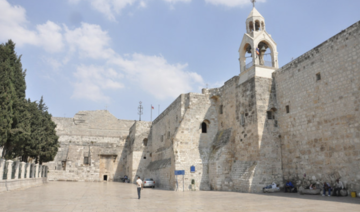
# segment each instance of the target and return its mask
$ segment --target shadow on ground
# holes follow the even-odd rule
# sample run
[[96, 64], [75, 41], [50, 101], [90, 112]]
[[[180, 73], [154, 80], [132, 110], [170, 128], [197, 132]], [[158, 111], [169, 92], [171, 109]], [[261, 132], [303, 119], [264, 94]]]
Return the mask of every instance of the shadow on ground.
[[328, 197], [329, 196], [315, 195], [302, 195], [298, 193], [286, 193], [281, 192], [277, 193], [267, 193], [255, 194], [253, 195], [269, 196], [274, 197], [289, 198], [293, 198], [311, 200], [330, 201], [332, 202], [345, 203], [360, 204], [360, 198], [352, 198], [351, 196], [343, 197], [332, 196]]

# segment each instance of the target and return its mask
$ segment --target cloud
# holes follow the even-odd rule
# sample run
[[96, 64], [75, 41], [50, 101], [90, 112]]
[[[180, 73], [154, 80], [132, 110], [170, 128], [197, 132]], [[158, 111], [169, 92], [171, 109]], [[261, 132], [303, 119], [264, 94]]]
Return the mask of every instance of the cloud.
[[49, 52], [57, 52], [61, 51], [64, 45], [63, 42], [63, 38], [61, 32], [62, 31], [61, 27], [54, 23], [48, 20], [45, 24], [41, 25], [37, 25], [38, 34], [39, 44], [39, 45], [43, 46], [44, 49]]
[[[205, 2], [215, 5], [221, 5], [229, 7], [236, 7], [243, 6], [251, 4], [250, 0], [205, 0]], [[266, 0], [257, 0], [258, 4], [260, 2], [266, 2]]]
[[13, 6], [9, 4], [6, 0], [0, 0], [0, 27], [1, 31], [0, 36], [0, 40], [5, 41], [11, 39], [15, 42], [20, 46], [26, 43], [35, 44], [37, 43], [37, 37], [35, 32], [26, 29], [27, 22], [26, 17], [26, 10], [20, 6]]
[[141, 8], [146, 8], [147, 6], [146, 2], [144, 1], [140, 1], [139, 6]]
[[80, 56], [84, 58], [84, 57], [88, 57], [94, 59], [107, 59], [113, 56], [115, 53], [109, 46], [110, 37], [108, 35], [106, 31], [102, 31], [101, 27], [99, 25], [95, 25], [86, 23], [82, 23], [80, 27], [73, 30], [68, 29], [68, 27], [64, 24], [65, 32], [65, 40], [69, 45], [72, 52], [78, 50]]
[[50, 57], [43, 57], [41, 58], [43, 62], [51, 66], [53, 70], [57, 70], [64, 65], [60, 62], [60, 61]]
[[[10, 38], [20, 45], [28, 44], [41, 47], [46, 51], [52, 53], [62, 51], [65, 53], [62, 60], [55, 60], [52, 55], [43, 56], [42, 61], [56, 70], [60, 68], [65, 69], [75, 64], [76, 68], [73, 74], [73, 78], [72, 83], [74, 87], [72, 98], [79, 99], [85, 99], [93, 101], [110, 101], [110, 97], [106, 93], [111, 90], [114, 91], [124, 88], [126, 84], [132, 85], [133, 84], [139, 85], [142, 90], [152, 95], [157, 99], [176, 98], [179, 94], [190, 92], [199, 87], [204, 85], [203, 79], [199, 74], [187, 70], [189, 64], [170, 64], [163, 56], [155, 55], [150, 56], [137, 53], [129, 54], [121, 56], [111, 48], [111, 39], [106, 31], [96, 24], [82, 23], [80, 27], [74, 28], [70, 28], [64, 24], [60, 26], [53, 22], [49, 21], [40, 25], [36, 25], [35, 30], [29, 30], [27, 27], [26, 10], [19, 6], [13, 6], [4, 0], [0, 0], [0, 39], [3, 40]], [[108, 0], [103, 3], [111, 5], [110, 10], [117, 11], [129, 4], [131, 4], [136, 0], [127, 0], [123, 1], [113, 0]], [[76, 65], [78, 59], [90, 61], [88, 65]], [[98, 66], [92, 65], [91, 59], [97, 59], [96, 64], [103, 64]], [[170, 3], [175, 3], [181, 0], [164, 0]], [[90, 0], [96, 4], [103, 4], [98, 0]], [[184, 3], [190, 0], [182, 0]], [[79, 2], [73, 0], [72, 3]], [[66, 53], [62, 50], [67, 49]]]
[[116, 90], [120, 89], [125, 86], [117, 80], [121, 79], [124, 75], [117, 73], [112, 69], [108, 69], [100, 66], [96, 66], [92, 65], [88, 66], [82, 64], [82, 65], [78, 66], [76, 72], [73, 74], [77, 82], [74, 83], [74, 90], [72, 98], [79, 99], [85, 99], [97, 102], [102, 101], [109, 102], [111, 97], [106, 96], [104, 93], [105, 90]]
[[[119, 89], [124, 87], [123, 82], [124, 78], [131, 83], [139, 85], [145, 92], [149, 93], [159, 99], [172, 98], [176, 97], [180, 94], [192, 91], [194, 87], [204, 84], [202, 77], [198, 73], [186, 71], [187, 64], [169, 64], [163, 56], [151, 56], [135, 53], [122, 56], [109, 47], [111, 40], [106, 31], [102, 31], [101, 26], [83, 23], [81, 27], [70, 30], [65, 25], [65, 41], [69, 44], [72, 53], [78, 52], [80, 57], [84, 59], [88, 58], [102, 60], [107, 69], [97, 66], [79, 66], [74, 76], [78, 80], [75, 84], [73, 98], [89, 99], [95, 101], [101, 101], [105, 100], [104, 90], [109, 89]], [[90, 90], [91, 92], [87, 95]]]
[[201, 84], [202, 86], [204, 83], [202, 77], [198, 74], [194, 72], [190, 72], [186, 71], [188, 64], [169, 64], [163, 56], [150, 56], [134, 53], [130, 59], [117, 58], [116, 60], [112, 60], [111, 63], [118, 65], [120, 70], [124, 72], [126, 77], [135, 84], [139, 85], [144, 91], [149, 93], [158, 99], [173, 98], [177, 97], [180, 93], [186, 93], [192, 91], [194, 86]]
[[[148, 7], [147, 6], [146, 2], [149, 0], [87, 0], [91, 5], [93, 9], [103, 14], [108, 20], [112, 21], [116, 21], [116, 20], [115, 16], [120, 14], [123, 9], [136, 3], [138, 3], [139, 7], [142, 8]], [[193, 1], [191, 0], [161, 0], [168, 3], [173, 4], [180, 2], [184, 2], [187, 3]], [[80, 2], [82, 0], [69, 0], [67, 1], [71, 4], [76, 4]], [[171, 8], [173, 7], [172, 5]]]
[[193, 0], [164, 0], [165, 2], [172, 3], [176, 3], [181, 2], [188, 3], [192, 1]]
[[25, 44], [29, 44], [43, 47], [46, 51], [51, 52], [57, 52], [61, 50], [63, 46], [62, 40], [61, 29], [58, 25], [50, 21], [42, 25], [37, 25], [36, 27], [37, 31], [27, 29], [28, 22], [26, 18], [26, 10], [20, 6], [13, 6], [9, 4], [6, 0], [0, 0], [0, 27], [1, 31], [0, 36], [0, 41], [5, 42], [9, 39], [12, 39], [18, 46], [22, 46]]
[[[121, 10], [128, 6], [130, 6], [139, 0], [88, 0], [90, 3], [93, 9], [101, 13], [106, 16], [106, 18], [110, 20], [111, 21], [116, 21], [115, 15], [120, 14]], [[76, 4], [80, 2], [82, 0], [69, 0], [67, 1], [71, 4]], [[145, 7], [146, 5], [144, 1], [141, 1], [140, 4], [141, 7]]]

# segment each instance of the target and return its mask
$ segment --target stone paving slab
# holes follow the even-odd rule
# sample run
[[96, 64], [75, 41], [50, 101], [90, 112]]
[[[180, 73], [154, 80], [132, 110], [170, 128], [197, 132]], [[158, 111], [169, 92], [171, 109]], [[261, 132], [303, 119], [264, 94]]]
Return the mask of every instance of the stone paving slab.
[[209, 191], [185, 192], [177, 192], [153, 189], [144, 189], [142, 192], [142, 199], [137, 200], [136, 186], [132, 184], [128, 184], [112, 182], [51, 182], [42, 186], [21, 190], [12, 191], [0, 193], [0, 212], [15, 211], [28, 212], [32, 211], [37, 212], [50, 211], [73, 212], [113, 212], [124, 211], [128, 212], [137, 211], [143, 211], [150, 212], [154, 211], [178, 212], [189, 211], [193, 212], [202, 211], [290, 211], [322, 211], [326, 212], [333, 211], [360, 211], [360, 198], [340, 197], [304, 196], [305, 195], [280, 193], [274, 194], [256, 194], [229, 192]]

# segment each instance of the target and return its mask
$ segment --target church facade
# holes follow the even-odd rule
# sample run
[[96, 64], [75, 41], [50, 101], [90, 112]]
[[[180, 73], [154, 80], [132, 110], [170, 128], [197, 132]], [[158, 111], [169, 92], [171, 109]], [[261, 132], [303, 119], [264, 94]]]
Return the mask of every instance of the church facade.
[[[152, 122], [119, 120], [106, 111], [83, 111], [76, 114], [74, 118], [52, 118], [56, 124], [61, 147], [54, 161], [47, 164], [50, 170], [49, 180], [93, 181], [117, 181], [126, 174], [132, 181], [138, 176], [144, 178], [153, 178], [159, 188], [173, 190], [211, 190], [253, 192], [260, 192], [264, 186], [275, 182], [281, 185], [287, 180], [297, 182], [333, 182], [340, 177], [348, 189], [360, 190], [360, 56], [360, 22], [356, 23], [313, 49], [279, 69], [278, 61], [277, 44], [267, 31], [265, 19], [254, 7], [246, 21], [246, 31], [239, 49], [240, 74], [228, 80], [221, 88], [203, 89], [201, 93], [192, 93], [182, 94]], [[175, 170], [185, 170], [185, 176], [175, 176]]]

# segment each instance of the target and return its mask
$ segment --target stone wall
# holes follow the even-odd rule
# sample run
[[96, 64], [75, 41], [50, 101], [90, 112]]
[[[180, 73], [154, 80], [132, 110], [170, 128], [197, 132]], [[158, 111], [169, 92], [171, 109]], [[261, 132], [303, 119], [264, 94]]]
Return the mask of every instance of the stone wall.
[[149, 141], [151, 145], [148, 149], [151, 154], [151, 160], [147, 169], [148, 171], [147, 177], [154, 179], [156, 183], [156, 187], [164, 189], [174, 189], [175, 183], [175, 178], [174, 174], [175, 166], [174, 150], [173, 148], [174, 136], [177, 132], [181, 121], [183, 117], [184, 109], [184, 95], [182, 94], [165, 110], [153, 121], [149, 137]]
[[[301, 180], [306, 173], [306, 181], [323, 182], [334, 182], [338, 177], [347, 184], [348, 188], [359, 190], [360, 186], [359, 164], [360, 160], [360, 44], [360, 21], [276, 71], [274, 75], [278, 108], [277, 114], [282, 144], [282, 156], [284, 179]], [[286, 106], [289, 106], [289, 112], [286, 111]]]
[[[278, 130], [275, 126], [275, 120], [267, 120], [267, 113], [276, 107], [274, 88], [271, 78], [257, 77], [255, 75], [244, 81], [239, 81], [240, 77], [236, 76], [228, 81], [220, 88], [209, 90], [210, 96], [217, 111], [218, 127], [218, 132], [211, 145], [211, 154], [209, 160], [209, 169], [210, 189], [215, 190], [238, 191], [247, 192], [259, 192], [265, 186], [275, 181], [281, 184], [282, 180], [280, 141], [278, 137]], [[259, 68], [255, 66], [254, 69]]]
[[[85, 181], [119, 180], [126, 172], [125, 168], [127, 163], [127, 154], [126, 141], [130, 127], [136, 122], [128, 120], [119, 120], [107, 111], [80, 111], [72, 118], [53, 118], [53, 121], [57, 124], [56, 131], [59, 138], [60, 148], [53, 162], [46, 163], [50, 168], [49, 180]], [[85, 160], [88, 160], [87, 164]]]
[[[185, 170], [184, 183], [182, 176], [177, 177], [178, 187], [177, 191], [182, 191], [184, 186], [184, 190], [191, 190], [191, 181], [195, 180], [195, 189], [208, 190], [210, 189], [209, 184], [209, 173], [208, 164], [210, 152], [210, 146], [218, 130], [217, 112], [215, 104], [209, 97], [209, 95], [206, 91], [205, 94], [197, 94], [191, 93], [184, 95], [184, 102], [182, 111], [184, 111], [178, 128], [173, 137], [175, 161], [175, 170]], [[202, 133], [202, 123], [206, 124], [206, 133]], [[195, 172], [190, 172], [190, 167], [195, 166]]]
[[149, 151], [151, 148], [151, 144], [148, 140], [149, 132], [150, 132], [151, 122], [137, 121], [130, 129], [128, 140], [129, 144], [128, 146], [129, 150], [127, 168], [127, 173], [129, 178], [134, 182], [136, 181], [137, 177], [141, 177], [143, 179], [149, 177], [147, 172], [147, 167], [151, 160], [151, 152]]

